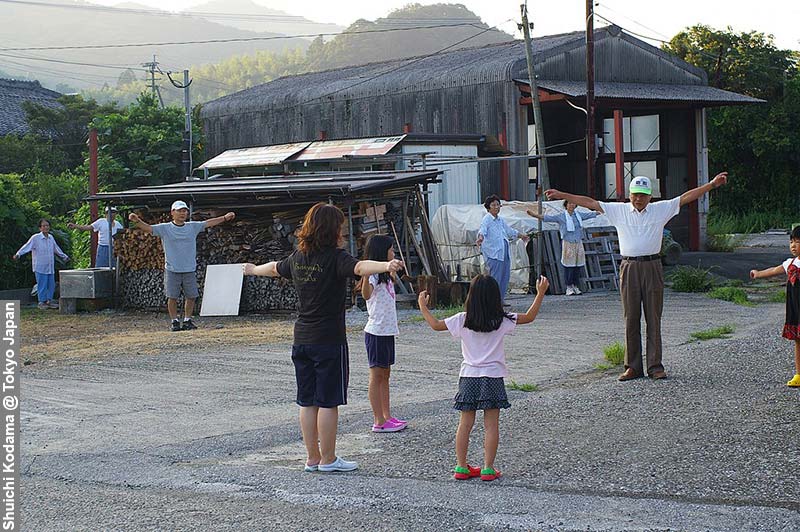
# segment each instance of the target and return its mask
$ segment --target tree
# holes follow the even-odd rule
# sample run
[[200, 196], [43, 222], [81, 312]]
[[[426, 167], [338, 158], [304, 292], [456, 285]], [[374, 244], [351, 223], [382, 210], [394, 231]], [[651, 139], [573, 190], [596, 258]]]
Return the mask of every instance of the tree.
[[766, 100], [766, 104], [711, 109], [708, 114], [710, 167], [729, 170], [732, 177], [730, 185], [723, 193], [715, 195], [713, 212], [740, 216], [751, 212], [775, 213], [786, 219], [795, 219], [800, 203], [798, 192], [800, 177], [800, 76], [797, 69], [797, 56], [793, 51], [776, 49], [772, 37], [758, 32], [735, 33], [730, 29], [719, 31], [703, 25], [697, 25], [678, 33], [664, 49], [707, 71], [710, 83], [720, 88], [746, 94]]
[[65, 153], [66, 159], [64, 169], [70, 169], [82, 163], [84, 158], [85, 144], [88, 134], [88, 127], [91, 121], [96, 117], [113, 112], [116, 108], [115, 104], [100, 104], [92, 99], [85, 99], [80, 95], [63, 95], [56, 100], [62, 105], [58, 107], [49, 107], [30, 102], [23, 103], [23, 107], [26, 113], [28, 122], [33, 133], [42, 138], [51, 139], [53, 144]]
[[[156, 97], [149, 93], [142, 93], [135, 102], [124, 108], [99, 116], [91, 124], [97, 129], [100, 147], [99, 170], [103, 189], [123, 189], [180, 181], [183, 177], [180, 172], [184, 111], [178, 107], [160, 107]], [[199, 157], [199, 147], [201, 140], [201, 131], [198, 124], [194, 122], [193, 131], [195, 158]]]

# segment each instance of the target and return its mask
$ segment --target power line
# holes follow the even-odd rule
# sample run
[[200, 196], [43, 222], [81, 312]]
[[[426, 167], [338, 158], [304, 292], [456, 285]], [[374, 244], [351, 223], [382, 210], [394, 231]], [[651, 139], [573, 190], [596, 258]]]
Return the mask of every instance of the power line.
[[[63, 46], [17, 47], [0, 48], [0, 51], [26, 51], [49, 50], [69, 50], [92, 49], [121, 48], [162, 46], [202, 44], [214, 44], [234, 42], [254, 42], [280, 40], [295, 38], [312, 38], [328, 36], [382, 33], [431, 29], [470, 26], [483, 30], [480, 24], [474, 23], [444, 24], [409, 27], [392, 28], [334, 33], [322, 33], [291, 35], [284, 35], [261, 37], [235, 38], [201, 40], [185, 41], [159, 42], [89, 45]], [[12, 0], [0, 0], [0, 2], [7, 2]]]
[[87, 66], [99, 68], [103, 68], [121, 70], [134, 70], [145, 71], [143, 68], [119, 65], [112, 65], [78, 62], [47, 58], [25, 55], [17, 55], [0, 53], [0, 56], [13, 58], [56, 63], [62, 64], [82, 66]]

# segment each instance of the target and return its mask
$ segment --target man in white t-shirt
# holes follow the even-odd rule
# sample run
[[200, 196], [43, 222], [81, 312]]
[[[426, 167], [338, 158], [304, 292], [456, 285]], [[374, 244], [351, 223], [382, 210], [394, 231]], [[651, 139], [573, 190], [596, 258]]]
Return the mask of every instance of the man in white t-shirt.
[[[124, 229], [120, 222], [116, 220], [117, 209], [113, 207], [106, 207], [106, 218], [99, 218], [88, 225], [84, 225], [72, 223], [67, 224], [68, 228], [86, 231], [92, 231], [98, 233], [98, 245], [95, 260], [95, 267], [100, 268], [106, 268], [115, 264], [113, 259], [109, 263], [110, 248], [113, 237], [118, 231]], [[109, 225], [108, 216], [111, 212], [112, 223], [109, 231]]]
[[647, 375], [655, 380], [667, 377], [662, 362], [661, 321], [663, 306], [663, 273], [660, 255], [664, 225], [678, 213], [681, 207], [695, 201], [711, 190], [727, 183], [727, 172], [721, 172], [709, 183], [688, 191], [673, 199], [651, 203], [652, 193], [650, 180], [646, 177], [633, 177], [630, 186], [630, 203], [614, 202], [601, 202], [589, 197], [570, 194], [553, 189], [545, 191], [550, 200], [566, 200], [586, 208], [605, 214], [618, 233], [622, 260], [620, 271], [620, 288], [625, 326], [625, 371], [618, 377], [621, 382], [644, 376], [641, 352], [641, 314], [643, 308], [647, 327], [646, 355], [647, 363]]

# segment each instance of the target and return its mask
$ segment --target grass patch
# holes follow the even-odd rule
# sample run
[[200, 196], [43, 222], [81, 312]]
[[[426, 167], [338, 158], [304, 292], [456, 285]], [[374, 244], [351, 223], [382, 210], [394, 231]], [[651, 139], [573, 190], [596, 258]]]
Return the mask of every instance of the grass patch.
[[535, 384], [525, 383], [519, 384], [512, 380], [506, 386], [509, 390], [513, 390], [527, 392], [534, 392], [539, 390], [539, 386]]
[[616, 366], [611, 364], [605, 363], [599, 363], [594, 365], [595, 369], [599, 371], [607, 371], [614, 368]]
[[782, 289], [771, 294], [768, 298], [768, 302], [779, 303], [786, 303], [786, 292]]
[[709, 234], [707, 241], [707, 247], [709, 251], [716, 252], [733, 252], [738, 247], [740, 247], [745, 238], [743, 235], [723, 234]]
[[793, 213], [785, 213], [773, 211], [763, 212], [751, 212], [739, 214], [728, 214], [720, 213], [718, 209], [712, 209], [709, 215], [707, 230], [710, 235], [721, 235], [735, 233], [749, 233], [760, 232], [775, 228], [790, 228], [792, 223], [797, 222], [797, 215]]
[[616, 342], [603, 348], [604, 358], [614, 366], [617, 366], [622, 364], [624, 360], [624, 356], [625, 350], [624, 345], [620, 342]]
[[711, 269], [687, 266], [679, 266], [667, 274], [666, 278], [672, 283], [672, 290], [679, 292], [706, 292], [713, 287], [713, 279], [710, 273]]
[[728, 286], [724, 286], [715, 288], [708, 293], [708, 296], [714, 298], [735, 303], [744, 306], [753, 306], [753, 302], [749, 301], [748, 296], [744, 289], [738, 287]]
[[690, 336], [694, 339], [702, 341], [730, 337], [728, 336], [734, 332], [734, 327], [728, 325], [717, 327], [709, 330], [693, 332]]

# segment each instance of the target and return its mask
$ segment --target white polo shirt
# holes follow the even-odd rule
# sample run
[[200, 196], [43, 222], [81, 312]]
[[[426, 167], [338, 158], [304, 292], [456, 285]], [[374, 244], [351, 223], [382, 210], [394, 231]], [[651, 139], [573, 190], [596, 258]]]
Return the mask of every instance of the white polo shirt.
[[620, 250], [621, 255], [634, 257], [660, 254], [664, 227], [669, 220], [679, 213], [680, 207], [680, 196], [669, 200], [650, 203], [643, 211], [637, 211], [631, 203], [598, 202], [612, 225], [616, 227], [619, 236]]

